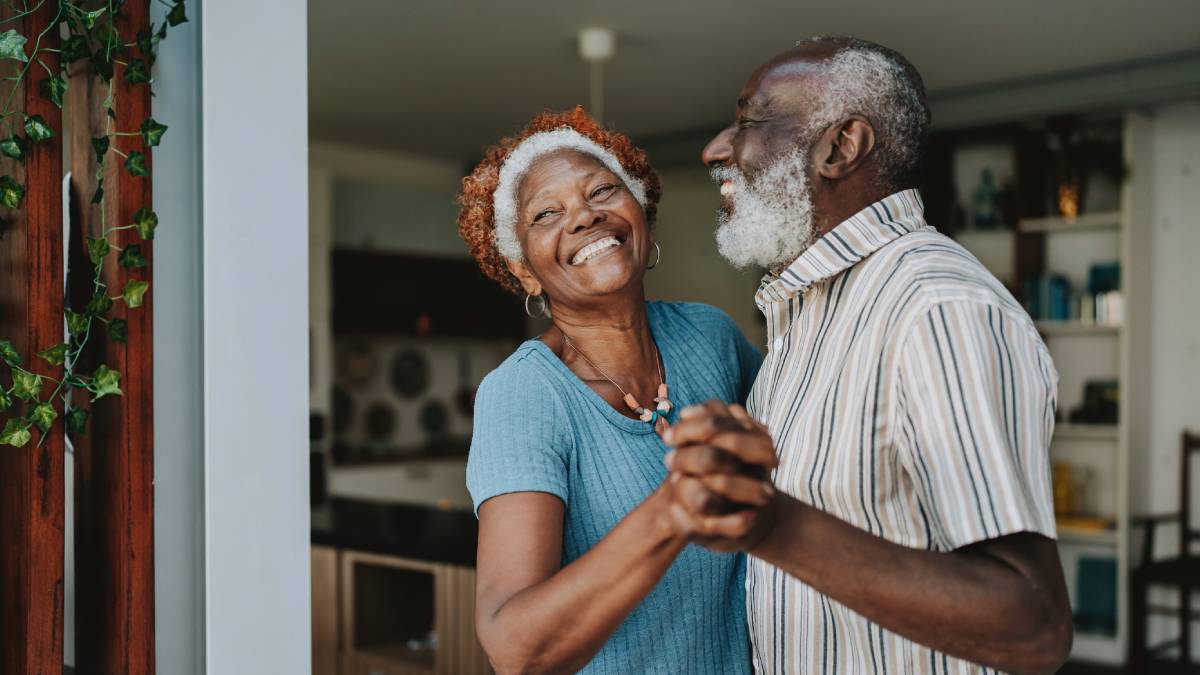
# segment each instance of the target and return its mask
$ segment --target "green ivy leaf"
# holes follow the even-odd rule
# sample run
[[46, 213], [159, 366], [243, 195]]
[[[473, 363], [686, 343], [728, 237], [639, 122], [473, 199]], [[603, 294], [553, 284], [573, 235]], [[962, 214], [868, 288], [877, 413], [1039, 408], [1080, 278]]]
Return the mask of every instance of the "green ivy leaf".
[[77, 408], [72, 408], [67, 411], [65, 418], [65, 426], [68, 433], [74, 435], [86, 435], [86, 425], [88, 417], [88, 410]]
[[3, 412], [11, 408], [13, 403], [13, 399], [2, 389], [0, 389], [0, 412]]
[[90, 57], [90, 49], [86, 37], [82, 35], [73, 35], [60, 43], [61, 54], [60, 55], [64, 63], [69, 63]]
[[22, 361], [20, 355], [15, 349], [10, 341], [6, 340], [0, 340], [0, 357], [7, 365], [15, 367], [20, 365]]
[[146, 207], [141, 207], [133, 216], [136, 228], [143, 240], [153, 240], [155, 229], [158, 223], [158, 218], [154, 211]]
[[127, 246], [120, 254], [118, 258], [118, 264], [124, 269], [145, 268], [148, 264], [142, 252], [139, 244], [133, 244]]
[[96, 395], [91, 399], [94, 401], [99, 399], [108, 394], [123, 395], [118, 385], [121, 374], [117, 371], [110, 368], [103, 364], [98, 366], [93, 375], [89, 389]]
[[44, 434], [49, 431], [50, 428], [57, 416], [57, 412], [51, 404], [47, 402], [42, 402], [35, 406], [29, 415], [29, 418], [38, 429]]
[[55, 135], [53, 130], [40, 115], [26, 115], [24, 127], [27, 137], [35, 143], [52, 138]]
[[183, 0], [179, 0], [168, 14], [166, 18], [169, 25], [173, 27], [188, 21], [185, 13], [185, 6]]
[[103, 289], [99, 289], [94, 293], [85, 310], [89, 314], [96, 316], [101, 316], [111, 309], [113, 301], [104, 291]]
[[83, 22], [87, 30], [90, 31], [94, 28], [97, 19], [104, 15], [108, 8], [102, 8], [92, 11], [83, 13]]
[[83, 313], [78, 313], [68, 309], [64, 311], [66, 317], [69, 333], [72, 337], [81, 336], [86, 333], [90, 324], [90, 315]]
[[93, 194], [91, 201], [91, 204], [98, 204], [102, 201], [104, 193], [102, 182], [102, 178], [98, 183], [97, 187]]
[[85, 378], [76, 374], [69, 374], [65, 380], [67, 385], [74, 389], [85, 389], [89, 388], [89, 384]]
[[128, 156], [125, 162], [125, 167], [132, 176], [148, 176], [148, 170], [145, 164], [145, 155], [139, 151], [131, 151]]
[[11, 59], [23, 62], [29, 62], [24, 47], [28, 39], [11, 29], [0, 34], [0, 59]]
[[28, 145], [26, 141], [23, 137], [13, 135], [5, 139], [0, 140], [0, 154], [17, 160], [23, 163], [27, 153]]
[[162, 125], [152, 118], [147, 118], [140, 127], [141, 135], [148, 146], [158, 146], [164, 133], [169, 128], [165, 125]]
[[168, 29], [168, 23], [163, 23], [155, 34], [155, 38], [160, 42], [165, 39]]
[[31, 424], [28, 420], [18, 417], [8, 420], [2, 432], [0, 430], [0, 444], [5, 444], [17, 447], [22, 447], [28, 443], [31, 437], [29, 430]]
[[109, 335], [110, 339], [116, 342], [127, 342], [128, 332], [128, 325], [125, 319], [114, 318], [110, 322], [108, 326]]
[[99, 265], [103, 259], [110, 251], [110, 245], [107, 238], [97, 238], [87, 237], [87, 246], [89, 258], [94, 265]]
[[145, 61], [140, 58], [131, 60], [125, 70], [125, 79], [131, 85], [136, 84], [147, 83], [151, 81], [149, 70]]
[[12, 370], [12, 376], [13, 382], [12, 393], [16, 398], [24, 400], [35, 400], [40, 397], [42, 379], [39, 375], [20, 370]]
[[131, 279], [127, 282], [122, 294], [124, 300], [128, 307], [133, 308], [140, 307], [143, 302], [143, 297], [149, 286], [149, 282], [141, 280]]
[[37, 355], [52, 365], [57, 366], [64, 363], [68, 349], [68, 345], [64, 342], [54, 346], [38, 352]]
[[95, 73], [100, 77], [107, 82], [111, 80], [113, 76], [114, 70], [110, 55], [106, 53], [106, 49], [103, 46], [91, 55], [91, 60]]
[[[152, 30], [142, 29], [137, 34], [135, 42], [139, 50], [145, 58], [149, 59], [153, 57], [155, 39], [151, 31]], [[154, 27], [151, 24], [151, 29]]]
[[52, 77], [45, 78], [39, 82], [39, 90], [42, 95], [61, 109], [63, 105], [63, 97], [68, 87], [67, 81], [60, 72]]
[[0, 203], [9, 208], [18, 208], [24, 196], [24, 188], [9, 176], [5, 175], [0, 177]]
[[125, 49], [119, 33], [112, 21], [102, 24], [96, 35], [100, 45], [100, 51], [105, 51], [106, 48], [111, 48], [107, 51], [110, 55], [119, 53]]
[[105, 109], [106, 115], [110, 117], [111, 119], [116, 120], [116, 115], [115, 110], [111, 107], [106, 107]]
[[92, 138], [91, 142], [97, 158], [97, 162], [102, 162], [110, 147], [110, 139], [107, 135], [102, 137]]

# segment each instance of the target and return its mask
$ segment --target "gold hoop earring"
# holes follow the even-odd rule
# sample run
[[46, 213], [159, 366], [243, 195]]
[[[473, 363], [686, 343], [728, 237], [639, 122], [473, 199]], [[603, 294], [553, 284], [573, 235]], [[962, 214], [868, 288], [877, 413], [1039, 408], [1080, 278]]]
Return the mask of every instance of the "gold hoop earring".
[[653, 264], [651, 264], [645, 269], [650, 270], [654, 269], [661, 260], [661, 248], [657, 241], [654, 244], [656, 252], [656, 257]]
[[[527, 294], [524, 304], [525, 313], [532, 318], [537, 318], [540, 316], [549, 316], [548, 300], [541, 294], [534, 296], [530, 294]], [[530, 310], [530, 302], [531, 298], [537, 298], [539, 302], [539, 308], [536, 314]]]

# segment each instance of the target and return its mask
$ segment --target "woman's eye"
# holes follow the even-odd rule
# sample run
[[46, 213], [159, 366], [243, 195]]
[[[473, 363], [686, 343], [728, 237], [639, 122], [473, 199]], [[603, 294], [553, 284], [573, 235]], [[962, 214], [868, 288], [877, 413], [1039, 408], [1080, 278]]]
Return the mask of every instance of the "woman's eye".
[[606, 184], [594, 189], [591, 195], [593, 199], [606, 196], [610, 194], [615, 190], [617, 186], [612, 184]]
[[537, 213], [534, 217], [533, 222], [538, 222], [554, 214], [554, 211], [551, 209], [547, 209]]

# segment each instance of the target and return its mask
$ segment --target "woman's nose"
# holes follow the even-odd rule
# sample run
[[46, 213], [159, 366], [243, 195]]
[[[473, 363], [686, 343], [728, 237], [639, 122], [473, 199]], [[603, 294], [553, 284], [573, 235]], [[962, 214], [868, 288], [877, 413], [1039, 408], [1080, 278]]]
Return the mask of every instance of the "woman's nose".
[[571, 220], [569, 225], [568, 232], [573, 234], [589, 228], [606, 221], [606, 214], [602, 211], [596, 211], [586, 207], [581, 207]]
[[732, 149], [731, 140], [734, 129], [731, 126], [724, 129], [715, 136], [705, 147], [702, 152], [701, 159], [707, 166], [712, 167], [724, 165], [728, 163], [732, 155]]

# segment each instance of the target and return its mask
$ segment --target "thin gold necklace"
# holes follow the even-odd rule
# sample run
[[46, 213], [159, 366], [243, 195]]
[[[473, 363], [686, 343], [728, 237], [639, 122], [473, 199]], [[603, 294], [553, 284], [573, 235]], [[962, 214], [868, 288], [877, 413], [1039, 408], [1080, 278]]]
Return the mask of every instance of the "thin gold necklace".
[[673, 407], [668, 397], [668, 388], [663, 375], [661, 356], [655, 343], [655, 361], [657, 366], [660, 383], [657, 391], [658, 395], [654, 400], [657, 408], [651, 409], [642, 406], [632, 394], [624, 390], [617, 382], [601, 369], [589, 358], [583, 352], [577, 348], [567, 335], [563, 333], [564, 342], [597, 372], [617, 388], [623, 395], [623, 401], [638, 417], [642, 421], [651, 424], [660, 435], [668, 425], [666, 416]]

